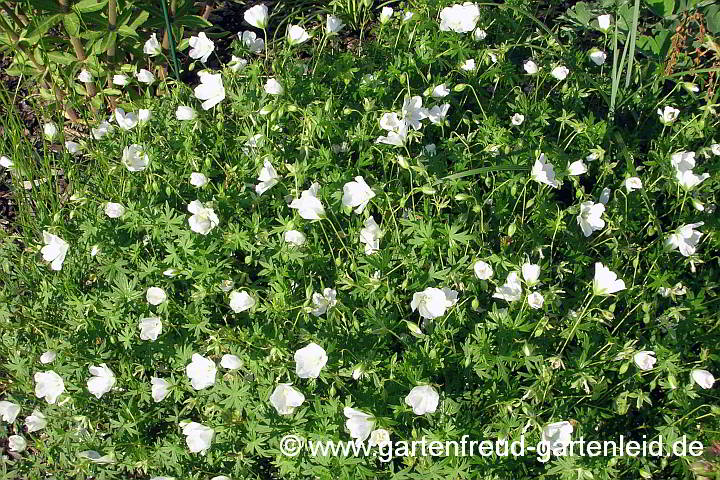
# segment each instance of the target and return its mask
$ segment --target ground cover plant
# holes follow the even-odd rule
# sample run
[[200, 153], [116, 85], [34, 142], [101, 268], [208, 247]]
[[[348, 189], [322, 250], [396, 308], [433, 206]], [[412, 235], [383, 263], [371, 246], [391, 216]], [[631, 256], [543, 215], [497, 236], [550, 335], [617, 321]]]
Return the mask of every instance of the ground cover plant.
[[[178, 45], [194, 60], [192, 85], [149, 77], [126, 86], [109, 118], [97, 118], [86, 135], [72, 135], [62, 111], [47, 111], [41, 150], [27, 140], [19, 115], [8, 108], [3, 120], [3, 172], [11, 180], [19, 214], [13, 228], [1, 234], [0, 471], [5, 478], [292, 479], [717, 478], [720, 467], [717, 375], [719, 246], [717, 205], [720, 144], [716, 79], [717, 43], [710, 32], [700, 39], [673, 40], [667, 51], [644, 49], [658, 34], [657, 4], [603, 2], [562, 5], [562, 14], [549, 26], [518, 1], [498, 4], [427, 1], [382, 6], [358, 20], [359, 3], [319, 16], [289, 18], [284, 34], [267, 35], [267, 16], [275, 12], [260, 4], [247, 9], [228, 64], [212, 70], [204, 67], [216, 54], [213, 41], [200, 32]], [[388, 441], [460, 441], [465, 434], [474, 440], [545, 440], [557, 450], [549, 455], [379, 455]], [[620, 456], [562, 455], [570, 440], [616, 440], [621, 435], [636, 442], [662, 439], [667, 453], [679, 438], [702, 443], [696, 454]], [[287, 455], [286, 435], [309, 441], [359, 441], [375, 448], [368, 455], [312, 455], [309, 448]], [[162, 52], [157, 38], [148, 38], [143, 51], [150, 56]], [[350, 40], [342, 35], [347, 23], [366, 27]], [[690, 11], [667, 20], [685, 25]]]

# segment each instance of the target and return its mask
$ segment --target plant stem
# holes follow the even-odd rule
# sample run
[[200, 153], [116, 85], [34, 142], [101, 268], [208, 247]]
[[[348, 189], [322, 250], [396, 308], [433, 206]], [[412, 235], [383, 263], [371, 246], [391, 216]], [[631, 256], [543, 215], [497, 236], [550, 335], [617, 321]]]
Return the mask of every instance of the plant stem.
[[[169, 44], [171, 56], [173, 61], [173, 69], [175, 73], [176, 80], [180, 81], [179, 80], [180, 70], [178, 64], [175, 48], [175, 42], [173, 36], [172, 28], [168, 12], [167, 5], [165, 0], [161, 0], [163, 8], [163, 13], [165, 18], [166, 30], [166, 34], [163, 43], [165, 44], [167, 39], [167, 43]], [[174, 0], [172, 0], [171, 5], [171, 11], [174, 16], [175, 4]]]
[[[584, 316], [586, 312], [594, 297], [594, 293], [588, 293], [585, 298], [583, 302], [585, 305], [582, 312], [578, 317], [573, 326], [568, 337], [562, 347], [558, 353], [558, 355], [562, 353], [570, 340], [573, 336], [580, 322]], [[591, 295], [589, 302], [586, 299]]]

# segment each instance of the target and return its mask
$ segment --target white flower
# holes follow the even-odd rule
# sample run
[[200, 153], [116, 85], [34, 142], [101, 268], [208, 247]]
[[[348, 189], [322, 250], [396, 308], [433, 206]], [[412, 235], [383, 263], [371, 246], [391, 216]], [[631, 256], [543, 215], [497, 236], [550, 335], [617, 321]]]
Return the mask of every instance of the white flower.
[[225, 354], [221, 359], [220, 365], [224, 368], [231, 370], [236, 370], [242, 367], [243, 363], [241, 359], [235, 355], [231, 354]]
[[372, 189], [368, 186], [362, 176], [356, 176], [354, 181], [349, 182], [344, 185], [342, 201], [343, 206], [352, 208], [356, 206], [355, 213], [361, 214], [371, 199], [376, 196]]
[[478, 261], [474, 263], [473, 269], [476, 277], [481, 280], [488, 280], [493, 277], [494, 272], [492, 266], [486, 262], [482, 261]]
[[263, 4], [259, 4], [245, 11], [244, 16], [245, 21], [252, 26], [256, 28], [263, 29], [267, 28], [268, 18], [268, 8]]
[[487, 36], [487, 32], [484, 30], [480, 28], [476, 28], [473, 32], [473, 39], [477, 41], [481, 41], [484, 40]]
[[411, 407], [415, 415], [423, 415], [426, 413], [433, 413], [435, 412], [439, 402], [439, 394], [432, 386], [426, 385], [414, 387], [405, 398], [405, 404]]
[[303, 403], [305, 399], [304, 395], [289, 384], [282, 383], [277, 385], [270, 397], [270, 403], [276, 410], [279, 415], [289, 415], [293, 413], [296, 407], [299, 407]]
[[601, 218], [605, 210], [605, 205], [601, 203], [595, 203], [592, 201], [581, 202], [580, 209], [580, 213], [576, 219], [582, 230], [585, 237], [589, 237], [594, 231], [601, 230], [605, 225], [605, 221]]
[[178, 272], [178, 270], [174, 268], [170, 268], [163, 271], [163, 275], [171, 278], [176, 276]]
[[557, 66], [559, 67], [555, 67], [551, 72], [551, 75], [556, 79], [560, 81], [566, 79], [569, 74], [569, 70], [567, 67], [563, 66]]
[[709, 389], [713, 386], [715, 379], [713, 375], [709, 371], [701, 369], [692, 369], [691, 374], [692, 380], [702, 388], [705, 389]]
[[450, 91], [444, 83], [434, 87], [430, 95], [434, 98], [443, 98], [451, 93], [450, 92]]
[[187, 206], [188, 210], [192, 215], [189, 217], [188, 222], [192, 231], [204, 235], [206, 235], [219, 224], [219, 220], [213, 209], [206, 207], [198, 200], [194, 200]]
[[91, 248], [91, 252], [90, 253], [92, 257], [95, 257], [100, 251], [99, 247], [96, 245], [95, 245]]
[[518, 126], [522, 124], [523, 123], [525, 119], [524, 115], [517, 113], [516, 113], [511, 117], [511, 121], [512, 125]]
[[98, 464], [111, 464], [116, 462], [112, 454], [108, 455], [102, 455], [98, 452], [93, 450], [87, 450], [76, 453], [79, 458], [86, 459], [93, 463]]
[[607, 54], [603, 51], [596, 49], [592, 49], [589, 54], [589, 57], [592, 62], [599, 66], [604, 64], [606, 62], [607, 58]]
[[350, 407], [345, 407], [343, 411], [344, 414], [347, 419], [345, 424], [350, 433], [351, 438], [356, 439], [356, 442], [361, 443], [369, 437], [374, 426], [374, 420], [372, 416], [368, 414]]
[[700, 222], [696, 223], [683, 225], [679, 228], [666, 239], [664, 243], [665, 247], [671, 250], [678, 249], [683, 256], [687, 257], [693, 255], [696, 251], [697, 246], [702, 236], [700, 232], [695, 230], [695, 229], [704, 225], [704, 222]]
[[231, 309], [236, 313], [240, 313], [250, 309], [256, 304], [256, 300], [245, 291], [234, 291], [230, 293], [229, 298], [230, 302], [229, 303]]
[[142, 109], [142, 108], [138, 110], [138, 117], [140, 124], [145, 123], [149, 121], [151, 119], [152, 113], [150, 109]]
[[715, 144], [711, 144], [710, 147], [712, 153], [717, 156], [720, 156], [720, 143], [713, 143]]
[[14, 452], [21, 452], [25, 450], [27, 446], [27, 443], [23, 436], [17, 435], [12, 435], [8, 437], [8, 445], [9, 451]]
[[200, 59], [202, 63], [206, 63], [214, 50], [215, 46], [213, 41], [208, 38], [204, 32], [200, 32], [197, 36], [192, 36], [189, 40], [189, 44], [191, 48], [189, 52], [190, 57], [196, 60]]
[[333, 307], [337, 304], [336, 295], [336, 290], [328, 288], [325, 288], [322, 294], [318, 293], [313, 293], [312, 298], [312, 302], [314, 307], [311, 313], [316, 316], [320, 316], [326, 313], [328, 309]]
[[142, 146], [137, 144], [132, 144], [124, 148], [122, 158], [122, 162], [129, 171], [134, 172], [145, 170], [149, 164], [149, 157]]
[[391, 18], [394, 13], [394, 12], [393, 8], [385, 6], [381, 11], [379, 18], [379, 19], [382, 25], [388, 22]]
[[38, 398], [44, 398], [48, 403], [53, 404], [57, 401], [57, 399], [65, 390], [65, 384], [61, 376], [51, 370], [46, 371], [48, 372], [37, 372], [35, 375], [35, 396]]
[[82, 69], [77, 78], [80, 82], [85, 83], [91, 83], [94, 81], [93, 76], [88, 70], [84, 69]]
[[12, 161], [7, 156], [3, 156], [1, 157], [0, 158], [0, 166], [1, 166], [10, 170], [13, 169], [14, 165]]
[[607, 187], [605, 187], [601, 192], [599, 199], [599, 202], [605, 205], [609, 202], [611, 193], [611, 189]]
[[126, 130], [130, 130], [136, 126], [138, 122], [138, 117], [136, 113], [126, 113], [123, 109], [119, 107], [115, 109], [115, 118], [118, 125], [121, 129]]
[[251, 53], [259, 53], [263, 51], [265, 45], [264, 38], [258, 37], [256, 33], [251, 31], [245, 31], [241, 33], [243, 34], [237, 33], [242, 42], [249, 51]]
[[140, 69], [140, 70], [136, 75], [137, 80], [142, 83], [149, 84], [153, 84], [156, 79], [153, 73], [152, 73], [146, 69]]
[[380, 127], [388, 131], [388, 136], [381, 136], [377, 138], [376, 143], [381, 143], [398, 146], [404, 145], [407, 135], [408, 123], [404, 120], [400, 119], [396, 112], [384, 113], [380, 120]]
[[51, 140], [57, 135], [58, 131], [57, 126], [52, 122], [48, 122], [43, 125], [43, 132], [45, 137], [49, 140]]
[[447, 309], [456, 302], [457, 292], [447, 289], [440, 289], [432, 287], [428, 287], [421, 292], [416, 292], [413, 296], [411, 303], [411, 308], [414, 313], [416, 309], [422, 318], [430, 320], [441, 316], [445, 314]]
[[531, 178], [536, 181], [550, 186], [558, 189], [559, 185], [554, 172], [554, 166], [549, 162], [545, 162], [545, 155], [543, 152], [534, 163], [531, 173]]
[[542, 433], [542, 440], [550, 451], [559, 453], [564, 451], [567, 446], [572, 442], [571, 435], [574, 429], [571, 423], [567, 421], [563, 421], [550, 424], [545, 426]]
[[255, 189], [257, 194], [261, 195], [268, 190], [278, 183], [278, 179], [280, 178], [275, 169], [269, 160], [265, 159], [263, 163], [263, 166], [260, 171], [258, 179], [259, 183], [257, 184]]
[[[20, 405], [7, 401], [0, 401], [0, 419], [5, 422], [10, 423], [10, 424], [14, 422], [21, 409]], [[36, 375], [36, 382], [37, 380], [37, 374]]]
[[28, 433], [30, 433], [44, 429], [47, 425], [47, 421], [45, 416], [38, 410], [33, 410], [32, 414], [25, 419], [25, 425], [26, 423]]
[[150, 287], [146, 293], [146, 299], [148, 303], [155, 306], [161, 304], [167, 300], [167, 296], [165, 292], [162, 288], [156, 287]]
[[65, 141], [65, 146], [69, 153], [73, 155], [80, 153], [81, 147], [82, 149], [81, 144], [71, 141]]
[[155, 377], [151, 377], [151, 393], [153, 400], [157, 403], [165, 399], [170, 392], [169, 391], [170, 383], [165, 380], [161, 378]]
[[430, 109], [426, 110], [427, 116], [431, 123], [438, 125], [443, 123], [447, 115], [450, 106], [448, 103], [438, 106], [434, 106]]
[[364, 222], [364, 227], [360, 232], [360, 242], [365, 244], [364, 251], [366, 255], [370, 255], [379, 250], [379, 244], [382, 233], [381, 229], [372, 216], [369, 216]]
[[369, 442], [369, 446], [373, 446], [382, 447], [390, 444], [390, 432], [385, 429], [376, 429], [371, 432]]
[[629, 193], [635, 190], [642, 189], [643, 187], [641, 179], [638, 177], [630, 177], [626, 179], [625, 178], [624, 185], [625, 187], [627, 192]]
[[447, 31], [451, 30], [458, 33], [467, 33], [473, 30], [476, 26], [480, 13], [478, 6], [466, 1], [463, 5], [457, 4], [442, 9], [440, 13], [440, 31]]
[[284, 92], [284, 87], [274, 78], [269, 78], [264, 86], [265, 92], [271, 95], [282, 95]]
[[298, 45], [305, 42], [310, 39], [310, 36], [304, 28], [298, 25], [290, 25], [287, 32], [287, 41], [291, 46]]
[[329, 34], [333, 34], [339, 32], [345, 25], [340, 18], [334, 15], [327, 15], [326, 20], [326, 32]]
[[91, 132], [94, 139], [99, 140], [109, 133], [113, 132], [114, 128], [108, 121], [104, 121], [99, 124], [97, 128], [91, 128]]
[[675, 122], [679, 115], [680, 111], [673, 107], [669, 106], [665, 106], [664, 109], [658, 109], [657, 112], [660, 117], [660, 121], [665, 125], [671, 124]]
[[523, 278], [528, 286], [533, 286], [537, 284], [539, 279], [540, 271], [540, 266], [536, 264], [524, 263], [521, 268]]
[[402, 109], [403, 120], [412, 128], [416, 130], [420, 129], [422, 125], [420, 121], [428, 117], [428, 110], [422, 107], [422, 97], [418, 96], [415, 96], [410, 98], [405, 98]]
[[533, 75], [537, 73], [539, 69], [539, 68], [535, 62], [531, 59], [528, 59], [523, 62], [523, 67], [527, 74], [529, 75]]
[[321, 201], [316, 197], [320, 186], [317, 182], [314, 182], [309, 189], [303, 191], [300, 198], [295, 199], [288, 205], [292, 209], [296, 209], [301, 217], [307, 220], [317, 220], [325, 217], [325, 211]]
[[284, 241], [294, 246], [300, 246], [304, 244], [306, 240], [306, 236], [301, 232], [297, 230], [290, 230], [284, 233]]
[[476, 68], [476, 63], [474, 59], [468, 59], [463, 63], [461, 64], [460, 68], [465, 71], [474, 71]]
[[112, 202], [108, 202], [105, 206], [104, 211], [106, 215], [110, 218], [118, 218], [122, 217], [125, 213], [125, 207], [121, 204]]
[[532, 292], [527, 297], [527, 301], [529, 306], [534, 309], [541, 309], [544, 303], [544, 299], [543, 295], [538, 292]]
[[607, 14], [604, 14], [597, 17], [598, 25], [599, 29], [603, 31], [603, 32], [607, 32], [609, 30], [611, 21], [612, 19], [611, 15]]
[[296, 363], [296, 374], [301, 378], [316, 378], [319, 376], [320, 372], [327, 362], [328, 358], [324, 349], [316, 343], [311, 343], [295, 352], [294, 358]]
[[610, 270], [600, 262], [595, 262], [595, 273], [593, 281], [593, 293], [596, 295], [607, 296], [622, 290], [626, 288], [624, 281], [617, 278], [617, 274], [616, 274]]
[[183, 105], [177, 107], [175, 115], [177, 120], [183, 121], [187, 121], [192, 120], [196, 118], [196, 111], [192, 108], [188, 106], [181, 106]]
[[663, 297], [667, 297], [671, 295], [676, 296], [684, 295], [688, 292], [685, 286], [684, 287], [680, 281], [676, 285], [670, 288], [663, 287], [659, 287], [658, 291]]
[[201, 390], [214, 385], [217, 369], [215, 363], [211, 360], [199, 354], [195, 353], [191, 356], [191, 361], [186, 367], [186, 373], [191, 383], [191, 386], [196, 390]]
[[130, 80], [128, 76], [123, 74], [115, 74], [113, 77], [112, 83], [115, 85], [120, 86], [126, 86], [129, 82]]
[[181, 424], [183, 433], [186, 437], [186, 443], [191, 453], [199, 453], [203, 454], [210, 448], [214, 434], [214, 430], [199, 423], [195, 422], [191, 422], [184, 425]]
[[156, 33], [153, 33], [149, 39], [145, 43], [143, 49], [143, 53], [149, 56], [155, 56], [161, 54], [162, 51], [161, 46], [157, 38]]
[[54, 361], [57, 355], [55, 352], [51, 351], [45, 351], [40, 357], [40, 361], [42, 364], [46, 364], [50, 363]]
[[98, 366], [90, 366], [89, 370], [92, 376], [87, 382], [87, 387], [89, 392], [99, 399], [105, 394], [109, 392], [116, 382], [115, 374], [109, 369], [105, 363], [102, 363]]
[[238, 72], [244, 69], [248, 65], [248, 61], [239, 57], [232, 55], [231, 60], [228, 64], [228, 67], [234, 72]]
[[414, 15], [414, 13], [410, 11], [405, 11], [403, 17], [403, 22], [406, 22], [412, 19]]
[[42, 247], [41, 252], [45, 261], [50, 262], [50, 266], [52, 270], [57, 271], [61, 270], [68, 250], [69, 250], [69, 244], [60, 237], [43, 230], [43, 241], [45, 245]]
[[686, 190], [691, 190], [710, 176], [708, 173], [697, 175], [692, 171], [696, 164], [695, 157], [695, 152], [680, 151], [671, 155], [671, 164], [675, 169], [677, 182]]
[[640, 351], [633, 356], [633, 360], [636, 366], [643, 371], [647, 371], [652, 369], [657, 361], [655, 357], [655, 352], [651, 351]]
[[139, 327], [141, 331], [140, 336], [141, 340], [149, 340], [154, 342], [157, 338], [162, 332], [162, 320], [158, 317], [147, 317], [145, 318], [141, 318], [139, 323]]
[[204, 110], [208, 110], [214, 107], [225, 99], [225, 89], [222, 80], [221, 74], [212, 74], [206, 71], [202, 71], [198, 73], [201, 83], [194, 90], [195, 97], [202, 102], [202, 107]]
[[200, 188], [204, 186], [208, 183], [208, 179], [204, 174], [197, 172], [192, 172], [190, 178], [190, 184], [196, 188]]
[[522, 297], [522, 287], [517, 272], [510, 272], [504, 285], [500, 287], [497, 287], [493, 297], [505, 300], [509, 302], [520, 300]]
[[578, 160], [573, 162], [569, 165], [568, 170], [569, 175], [573, 176], [577, 176], [583, 174], [587, 172], [587, 167], [582, 160]]

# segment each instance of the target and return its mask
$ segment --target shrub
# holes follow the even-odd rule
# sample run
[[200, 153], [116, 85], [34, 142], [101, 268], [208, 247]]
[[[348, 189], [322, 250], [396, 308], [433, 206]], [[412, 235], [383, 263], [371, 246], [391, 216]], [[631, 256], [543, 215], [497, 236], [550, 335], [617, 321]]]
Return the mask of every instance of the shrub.
[[[152, 113], [146, 121], [117, 111], [114, 131], [83, 141], [80, 153], [50, 155], [39, 179], [26, 156], [12, 156], [13, 182], [26, 214], [2, 243], [2, 399], [22, 407], [17, 420], [2, 424], [7, 434], [21, 434], [32, 447], [7, 462], [17, 477], [57, 476], [231, 478], [680, 478], [713, 474], [718, 425], [717, 391], [708, 375], [717, 371], [717, 217], [718, 121], [698, 76], [698, 93], [658, 74], [654, 60], [638, 57], [630, 89], [615, 80], [629, 68], [609, 38], [594, 28], [549, 30], [516, 2], [472, 10], [449, 11], [419, 2], [374, 25], [357, 56], [342, 48], [345, 38], [305, 24], [309, 38], [293, 46], [281, 41], [263, 58], [238, 45], [232, 67], [199, 76], [199, 87], [174, 86], [169, 97], [135, 103]], [[280, 453], [283, 436], [342, 441], [363, 435], [382, 428], [394, 440], [526, 439], [529, 446], [548, 436], [561, 444], [567, 440], [663, 439], [668, 446], [684, 435], [708, 447], [703, 458], [557, 456], [540, 463], [534, 454], [513, 458], [475, 456], [399, 456], [386, 463], [376, 456], [313, 457], [307, 449], [294, 458]], [[53, 393], [56, 379], [36, 374], [53, 370], [65, 383], [55, 404], [36, 397], [38, 382]], [[47, 428], [23, 434], [23, 419], [36, 408], [47, 417]], [[590, 61], [585, 42], [608, 54], [608, 65]], [[610, 117], [611, 84], [617, 84], [615, 109]], [[51, 364], [40, 364], [42, 353], [57, 353]], [[36, 181], [30, 190], [21, 195], [21, 181]], [[59, 193], [61, 175], [69, 187]]]

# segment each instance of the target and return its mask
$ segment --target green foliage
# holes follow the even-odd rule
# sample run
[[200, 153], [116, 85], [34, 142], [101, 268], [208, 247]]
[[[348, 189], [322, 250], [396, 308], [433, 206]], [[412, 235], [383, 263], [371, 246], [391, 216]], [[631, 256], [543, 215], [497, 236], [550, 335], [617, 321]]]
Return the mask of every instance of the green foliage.
[[[81, 154], [72, 157], [58, 137], [36, 153], [13, 113], [0, 119], [6, 132], [1, 149], [15, 162], [10, 178], [21, 211], [16, 229], [0, 241], [0, 398], [22, 405], [18, 421], [0, 424], [0, 438], [21, 432], [32, 448], [0, 466], [8, 478], [150, 478], [158, 476], [204, 480], [223, 474], [235, 479], [426, 479], [527, 478], [594, 479], [681, 478], [717, 474], [718, 389], [702, 389], [690, 379], [694, 368], [720, 373], [718, 318], [720, 156], [712, 152], [720, 123], [703, 74], [690, 78], [666, 77], [657, 58], [633, 53], [628, 34], [604, 35], [595, 28], [599, 5], [576, 6], [550, 29], [522, 1], [482, 7], [478, 25], [488, 33], [485, 39], [438, 29], [438, 13], [448, 2], [414, 2], [406, 6], [415, 15], [405, 22], [401, 7], [388, 23], [375, 22], [356, 51], [345, 48], [347, 37], [323, 35], [321, 25], [305, 22], [314, 38], [294, 48], [277, 38], [265, 58], [235, 43], [234, 52], [250, 62], [243, 68], [221, 70], [226, 99], [206, 112], [190, 87], [168, 81], [166, 98], [126, 91], [117, 100], [125, 110], [151, 109], [149, 122], [82, 141]], [[708, 447], [702, 457], [557, 457], [544, 464], [531, 455], [521, 458], [470, 456], [408, 457], [382, 463], [377, 457], [285, 457], [279, 441], [288, 433], [312, 440], [350, 440], [343, 407], [369, 412], [394, 440], [520, 439], [537, 444], [545, 424], [566, 420], [574, 425], [573, 440], [664, 439], [668, 445], [684, 435]], [[404, 147], [378, 143], [382, 114], [401, 111], [405, 97], [421, 96], [424, 108], [449, 103], [447, 119], [410, 131]], [[243, 367], [230, 371], [220, 366], [214, 386], [193, 390], [184, 370], [196, 352], [218, 363], [225, 353], [238, 356]], [[414, 295], [429, 287], [457, 290], [459, 300], [436, 319], [422, 319], [410, 305]], [[324, 347], [329, 360], [317, 379], [297, 378], [293, 354], [312, 341]], [[539, 284], [522, 286], [522, 299], [509, 303], [492, 295], [527, 262], [540, 265]], [[682, 151], [696, 151], [696, 172], [712, 175], [690, 191], [679, 187], [670, 155]], [[583, 201], [598, 202], [605, 187], [613, 191], [603, 213], [604, 227], [586, 238], [577, 221]], [[697, 252], [687, 257], [665, 248], [665, 240], [680, 226], [703, 221]], [[34, 373], [53, 369], [64, 379], [66, 391], [55, 406], [35, 397]], [[206, 455], [189, 453], [180, 424], [191, 420], [213, 428], [216, 436]], [[277, 384], [292, 382], [306, 399], [290, 416], [279, 416], [268, 400]], [[309, 222], [288, 206], [316, 181], [327, 218]], [[343, 188], [361, 175], [376, 194], [360, 215], [343, 206]], [[441, 394], [437, 412], [416, 416], [404, 399], [417, 385], [431, 385]], [[614, 116], [612, 67], [588, 61], [591, 46], [608, 51], [608, 59], [634, 56], [632, 74], [615, 83]], [[87, 391], [88, 366], [106, 363], [118, 378], [114, 389], [98, 399]], [[70, 243], [62, 271], [51, 271], [41, 255], [45, 230]], [[188, 205], [195, 199], [214, 209], [220, 223], [206, 235], [190, 231]], [[595, 263], [600, 261], [625, 282], [625, 289], [609, 296], [592, 295]], [[131, 173], [121, 162], [125, 146], [141, 144], [151, 160], [147, 169]], [[555, 167], [559, 189], [532, 180], [530, 172], [541, 152]], [[370, 215], [383, 232], [377, 253], [367, 254], [359, 238]], [[149, 316], [161, 317], [164, 330], [155, 342], [139, 340], [138, 321]], [[228, 281], [258, 302], [247, 311], [236, 313], [229, 306]], [[319, 317], [312, 314], [313, 293], [335, 288], [338, 302]], [[258, 173], [268, 159], [279, 173], [278, 184], [258, 196]], [[48, 417], [47, 428], [23, 434], [23, 419], [37, 408]], [[157, 404], [151, 397], [151, 376], [170, 382], [170, 395]], [[635, 353], [654, 350], [658, 363], [644, 372], [632, 361]], [[165, 289], [169, 300], [155, 307], [145, 300], [148, 287]], [[663, 126], [656, 111], [670, 105], [681, 110], [678, 119]], [[492, 265], [494, 277], [482, 281], [472, 271], [478, 259]], [[306, 244], [295, 248], [283, 239], [293, 228], [307, 235]], [[90, 449], [109, 456], [111, 463], [94, 463], [77, 455]], [[120, 218], [107, 218], [106, 203], [119, 202], [127, 209]], [[269, 95], [263, 87], [271, 76], [284, 86], [283, 95]], [[177, 120], [178, 105], [197, 110], [196, 120]], [[205, 174], [210, 183], [198, 189], [188, 182], [192, 172]], [[531, 290], [543, 294], [544, 305], [533, 309], [526, 299]], [[41, 365], [39, 356], [48, 349], [59, 354], [53, 364]], [[588, 173], [571, 176], [569, 167], [582, 158]], [[541, 69], [526, 76], [522, 62], [531, 57]], [[624, 181], [639, 176], [644, 187], [629, 192]], [[570, 70], [561, 81], [549, 73], [561, 64]], [[442, 83], [451, 92], [442, 99], [430, 95]], [[696, 94], [683, 89], [686, 79], [702, 87]], [[520, 126], [509, 121], [516, 112], [525, 116]], [[43, 180], [26, 191], [21, 182]], [[459, 67], [474, 58], [476, 69]]]

